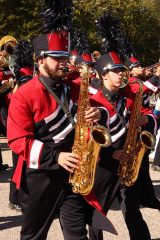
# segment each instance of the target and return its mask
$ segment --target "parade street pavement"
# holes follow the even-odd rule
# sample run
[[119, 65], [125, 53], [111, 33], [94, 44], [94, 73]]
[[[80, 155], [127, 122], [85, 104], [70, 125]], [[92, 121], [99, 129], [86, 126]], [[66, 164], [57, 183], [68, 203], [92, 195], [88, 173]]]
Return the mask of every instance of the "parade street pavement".
[[[8, 163], [10, 167], [9, 169], [3, 172], [0, 172], [0, 240], [19, 240], [19, 235], [21, 227], [21, 213], [18, 213], [8, 208], [9, 185], [11, 174], [12, 164], [11, 155], [11, 151], [8, 147], [6, 139], [2, 137], [0, 140], [2, 152], [3, 159], [4, 163]], [[104, 235], [104, 240], [129, 240], [129, 236], [123, 219], [121, 211], [119, 209], [118, 205], [115, 201], [112, 207], [108, 214], [108, 217], [112, 222], [118, 232], [118, 236], [105, 232]], [[153, 240], [160, 240], [160, 212], [157, 210], [142, 208], [141, 211], [149, 227], [151, 234]], [[47, 240], [63, 240], [58, 220], [55, 220], [52, 225], [48, 234]], [[150, 170], [151, 175], [157, 196], [160, 198], [160, 172], [157, 172]], [[144, 240], [142, 239], [136, 239], [139, 240]]]

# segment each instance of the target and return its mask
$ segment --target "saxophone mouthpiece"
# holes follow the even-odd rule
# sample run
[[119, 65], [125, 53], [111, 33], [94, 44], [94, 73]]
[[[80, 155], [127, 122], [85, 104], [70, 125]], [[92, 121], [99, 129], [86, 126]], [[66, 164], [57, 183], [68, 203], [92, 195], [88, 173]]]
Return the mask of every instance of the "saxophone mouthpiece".
[[67, 67], [62, 67], [58, 69], [61, 70], [65, 72], [66, 73], [70, 72], [69, 71], [69, 68]]

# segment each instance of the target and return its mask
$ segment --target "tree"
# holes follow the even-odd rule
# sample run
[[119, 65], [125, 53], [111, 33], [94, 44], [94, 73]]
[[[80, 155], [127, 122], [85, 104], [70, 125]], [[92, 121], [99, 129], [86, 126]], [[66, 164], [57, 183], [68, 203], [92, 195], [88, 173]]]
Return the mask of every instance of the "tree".
[[155, 62], [159, 59], [160, 53], [160, 38], [159, 34], [160, 30], [160, 19], [159, 12], [160, 2], [155, 0], [130, 0], [126, 1], [120, 0], [112, 0], [108, 1], [102, 0], [88, 0], [87, 3], [84, 1], [73, 0], [75, 6], [75, 17], [76, 23], [81, 24], [87, 28], [92, 44], [92, 48], [101, 48], [97, 40], [95, 25], [95, 20], [105, 11], [112, 11], [113, 15], [121, 20], [122, 28], [130, 40], [132, 46], [140, 60], [145, 64], [151, 64]]
[[1, 0], [0, 3], [0, 9], [3, 9], [3, 12], [1, 12], [0, 19], [0, 36], [2, 37], [6, 35], [11, 35], [18, 39], [31, 39], [40, 33], [40, 21], [38, 12], [40, 7], [40, 1], [36, 1], [28, 0], [27, 1], [23, 0]]

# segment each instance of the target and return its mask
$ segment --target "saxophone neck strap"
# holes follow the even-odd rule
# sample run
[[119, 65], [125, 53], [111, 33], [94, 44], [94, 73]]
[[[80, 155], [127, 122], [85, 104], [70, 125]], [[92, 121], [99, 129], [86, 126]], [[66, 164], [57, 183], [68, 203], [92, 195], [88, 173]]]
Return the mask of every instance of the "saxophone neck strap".
[[73, 117], [72, 116], [71, 112], [69, 110], [67, 95], [65, 93], [63, 88], [64, 103], [62, 103], [62, 102], [56, 94], [50, 87], [45, 80], [45, 77], [44, 76], [40, 76], [39, 79], [40, 81], [45, 87], [48, 91], [54, 98], [55, 100], [61, 107], [67, 116], [69, 120], [73, 127], [75, 126], [75, 122]]
[[125, 128], [127, 130], [126, 122], [124, 116], [120, 115], [120, 113], [118, 112], [116, 107], [113, 101], [110, 92], [109, 94], [109, 90], [104, 87], [102, 89], [102, 93], [104, 97], [108, 100], [117, 114], [122, 124]]

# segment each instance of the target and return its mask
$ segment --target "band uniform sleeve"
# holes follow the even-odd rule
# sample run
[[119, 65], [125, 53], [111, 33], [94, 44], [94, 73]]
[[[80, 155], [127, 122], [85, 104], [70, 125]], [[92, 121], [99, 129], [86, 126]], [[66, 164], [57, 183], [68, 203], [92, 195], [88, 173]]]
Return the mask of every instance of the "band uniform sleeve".
[[151, 78], [144, 82], [144, 84], [150, 91], [155, 93], [159, 92], [159, 86], [160, 88], [159, 84], [160, 86], [160, 81], [158, 76], [152, 76]]
[[97, 107], [99, 110], [101, 114], [101, 117], [98, 123], [103, 126], [108, 128], [109, 124], [109, 113], [107, 109], [100, 104], [94, 99], [94, 94], [93, 97], [91, 95], [90, 100], [90, 105], [93, 107]]
[[23, 161], [27, 161], [27, 166], [30, 168], [39, 169], [55, 169], [60, 168], [56, 161], [56, 157], [57, 153], [53, 149], [51, 150], [50, 146], [46, 143], [44, 143], [35, 138], [34, 133], [34, 115], [29, 105], [24, 97], [20, 93], [16, 92], [12, 98], [9, 108], [7, 123], [7, 133], [8, 143], [11, 149], [20, 156]]
[[147, 113], [149, 114], [146, 114], [148, 118], [148, 123], [145, 125], [144, 130], [146, 130], [150, 132], [151, 133], [156, 136], [158, 128], [157, 120], [154, 116], [154, 115], [150, 113], [151, 114]]

